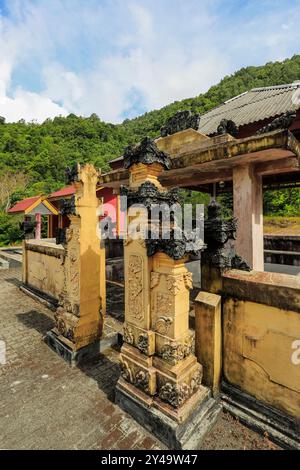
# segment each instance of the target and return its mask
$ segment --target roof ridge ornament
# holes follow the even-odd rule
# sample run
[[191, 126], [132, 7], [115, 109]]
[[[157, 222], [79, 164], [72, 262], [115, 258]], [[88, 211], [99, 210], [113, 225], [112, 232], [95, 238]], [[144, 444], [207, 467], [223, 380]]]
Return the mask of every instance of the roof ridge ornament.
[[124, 154], [124, 168], [127, 169], [131, 167], [134, 164], [142, 163], [148, 165], [155, 163], [159, 163], [167, 170], [171, 168], [171, 162], [170, 158], [168, 154], [158, 149], [153, 139], [146, 137], [138, 144], [131, 146], [126, 147]]
[[165, 137], [190, 128], [197, 130], [199, 129], [200, 121], [200, 114], [194, 114], [189, 110], [183, 110], [175, 112], [175, 114], [167, 119], [164, 126], [161, 127], [161, 137]]
[[76, 181], [78, 181], [79, 173], [79, 165], [80, 164], [76, 163], [71, 167], [66, 167], [65, 172], [65, 180], [68, 185], [73, 183]]
[[289, 111], [285, 113], [271, 121], [270, 123], [264, 126], [260, 129], [257, 131], [255, 135], [258, 135], [263, 134], [277, 130], [284, 129], [288, 129], [296, 118], [296, 111]]
[[234, 121], [229, 119], [222, 119], [220, 122], [219, 126], [217, 128], [217, 135], [220, 135], [229, 134], [233, 137], [237, 137], [238, 133], [238, 128]]

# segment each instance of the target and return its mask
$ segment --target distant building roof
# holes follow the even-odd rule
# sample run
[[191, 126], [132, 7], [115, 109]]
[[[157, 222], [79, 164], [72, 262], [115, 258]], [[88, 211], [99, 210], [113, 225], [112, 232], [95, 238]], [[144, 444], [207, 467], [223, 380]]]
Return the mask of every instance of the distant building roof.
[[75, 187], [74, 185], [70, 185], [52, 193], [48, 196], [48, 199], [52, 199], [64, 197], [71, 195], [75, 193]]
[[7, 212], [11, 214], [16, 213], [23, 213], [24, 215], [35, 214], [39, 213], [44, 215], [51, 214], [58, 215], [58, 211], [45, 197], [41, 196], [36, 196], [34, 197], [28, 198], [18, 202], [11, 208]]
[[34, 196], [36, 197], [27, 198], [20, 201], [16, 203], [13, 207], [8, 210], [8, 213], [22, 213], [26, 211], [26, 209], [27, 209], [33, 205], [36, 201], [40, 199], [40, 196]]
[[296, 90], [300, 88], [300, 81], [290, 84], [282, 85], [259, 88], [255, 88], [231, 99], [202, 115], [200, 121], [199, 131], [205, 135], [209, 135], [217, 132], [217, 128], [222, 119], [233, 120], [238, 127], [258, 121], [277, 116], [289, 111], [300, 109], [300, 101], [298, 98], [298, 104], [293, 103], [292, 98]]

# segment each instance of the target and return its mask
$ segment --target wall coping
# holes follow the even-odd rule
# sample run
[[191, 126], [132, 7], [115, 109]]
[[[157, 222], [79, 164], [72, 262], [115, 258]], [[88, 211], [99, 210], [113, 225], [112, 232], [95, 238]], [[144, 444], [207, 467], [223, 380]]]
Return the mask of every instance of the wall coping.
[[36, 252], [50, 256], [61, 257], [65, 256], [65, 251], [64, 247], [60, 244], [58, 246], [55, 242], [55, 239], [42, 239], [40, 240], [26, 240], [25, 243], [25, 248], [26, 250]]
[[234, 269], [223, 272], [223, 278], [233, 279], [264, 284], [281, 287], [287, 287], [295, 289], [300, 289], [300, 276], [296, 276], [287, 274], [270, 272], [261, 272], [253, 270], [249, 272]]
[[224, 295], [242, 300], [260, 303], [286, 310], [296, 311], [300, 313], [300, 276], [296, 276], [278, 273], [251, 271], [249, 272], [237, 270], [228, 270], [222, 274], [223, 284], [222, 290]]

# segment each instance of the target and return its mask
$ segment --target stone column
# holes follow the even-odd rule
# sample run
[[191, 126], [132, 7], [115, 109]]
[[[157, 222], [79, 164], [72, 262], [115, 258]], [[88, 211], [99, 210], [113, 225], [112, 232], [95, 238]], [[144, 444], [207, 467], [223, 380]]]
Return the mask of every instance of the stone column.
[[62, 243], [65, 249], [64, 272], [64, 286], [59, 299], [59, 306], [55, 314], [56, 327], [46, 335], [46, 342], [72, 365], [76, 365], [86, 357], [100, 353], [99, 339], [101, 337], [105, 312], [105, 251], [100, 245], [100, 238], [97, 229], [98, 220], [97, 213], [99, 202], [96, 196], [96, 187], [99, 174], [92, 165], [85, 165], [82, 169], [79, 165], [73, 179], [76, 190], [75, 195], [69, 200], [64, 201], [61, 208], [62, 215], [68, 215], [70, 222], [69, 228], [60, 229], [57, 242]]
[[262, 184], [262, 177], [256, 174], [252, 163], [244, 166], [235, 166], [233, 169], [233, 190], [234, 216], [238, 219], [238, 224], [236, 246], [237, 251], [254, 270], [260, 271], [264, 271], [264, 253], [263, 230], [263, 207]]
[[35, 230], [35, 239], [41, 239], [41, 234], [42, 222], [42, 218], [41, 213], [36, 213], [35, 216], [35, 223], [36, 221]]
[[[188, 322], [189, 314], [189, 291], [192, 286], [192, 277], [185, 267], [186, 255], [186, 241], [141, 239], [135, 240], [129, 238], [124, 243], [125, 261], [125, 307], [124, 341], [120, 356], [122, 372], [116, 388], [116, 402], [145, 426], [172, 448], [196, 448], [206, 432], [214, 422], [221, 409], [212, 398], [209, 389], [201, 385], [202, 367], [197, 361], [193, 351], [193, 336], [189, 330]], [[129, 211], [134, 203], [143, 204], [146, 209], [146, 219], [141, 225], [141, 231], [149, 226], [151, 204], [172, 203], [176, 198], [175, 193], [165, 191], [159, 183], [157, 177], [162, 170], [170, 167], [169, 157], [163, 152], [158, 150], [154, 142], [146, 138], [136, 147], [127, 149], [124, 158], [125, 166], [130, 172], [129, 189], [123, 191], [127, 196]], [[205, 426], [201, 426], [201, 421], [204, 414], [208, 417]]]

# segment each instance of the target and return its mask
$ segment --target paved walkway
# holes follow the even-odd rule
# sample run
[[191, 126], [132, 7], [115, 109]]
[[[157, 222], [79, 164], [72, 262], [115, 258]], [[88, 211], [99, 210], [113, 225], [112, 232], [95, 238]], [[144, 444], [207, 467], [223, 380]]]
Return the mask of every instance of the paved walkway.
[[[80, 368], [71, 368], [43, 343], [43, 335], [53, 327], [52, 312], [19, 290], [20, 269], [0, 270], [0, 340], [5, 341], [7, 361], [5, 365], [0, 365], [0, 449], [164, 449], [163, 445], [114, 404], [114, 388], [119, 375], [118, 354], [117, 350], [109, 349], [99, 358]], [[215, 449], [219, 448], [236, 449], [271, 448], [275, 447], [266, 439], [250, 431], [230, 417], [224, 414], [202, 446], [206, 449]]]

